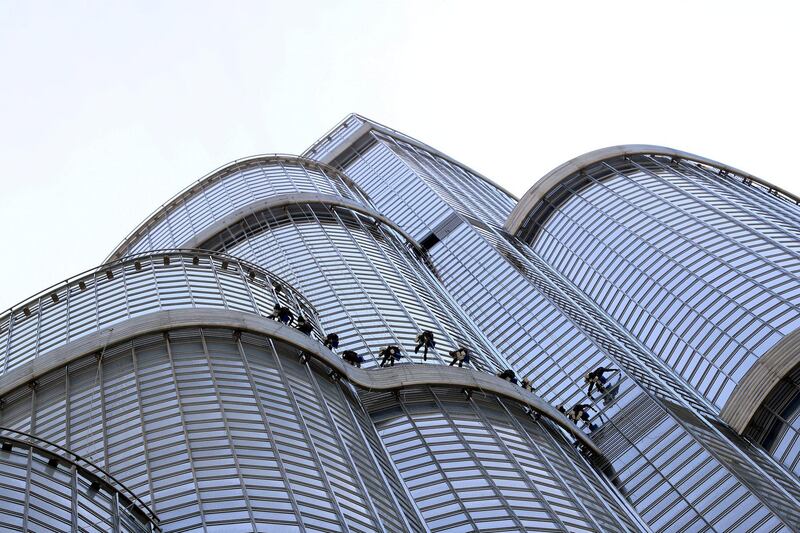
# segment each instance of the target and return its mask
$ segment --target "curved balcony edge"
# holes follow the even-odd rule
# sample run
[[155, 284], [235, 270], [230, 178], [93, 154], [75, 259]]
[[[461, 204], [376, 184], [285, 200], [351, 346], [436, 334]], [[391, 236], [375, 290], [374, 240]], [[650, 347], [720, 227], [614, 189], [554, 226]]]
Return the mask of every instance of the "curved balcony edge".
[[123, 257], [125, 252], [134, 242], [167, 216], [182, 201], [190, 198], [218, 180], [224, 177], [233, 171], [262, 163], [293, 163], [303, 166], [316, 166], [338, 177], [346, 184], [356, 190], [366, 198], [370, 198], [357, 184], [341, 171], [323, 162], [298, 155], [273, 153], [275, 154], [258, 154], [234, 160], [221, 166], [206, 174], [179, 192], [150, 214], [127, 235], [120, 242], [108, 256], [104, 262], [108, 262]]
[[307, 353], [361, 389], [383, 391], [418, 386], [442, 386], [488, 392], [523, 404], [549, 419], [572, 435], [596, 458], [602, 458], [602, 453], [584, 432], [554, 408], [532, 393], [493, 375], [472, 370], [441, 365], [422, 365], [402, 364], [378, 370], [364, 370], [352, 366], [318, 342], [295, 329], [278, 322], [245, 312], [214, 309], [175, 309], [155, 312], [129, 319], [112, 327], [92, 333], [53, 350], [0, 377], [0, 397], [12, 390], [33, 380], [45, 373], [84, 355], [98, 352], [107, 346], [128, 340], [140, 335], [188, 327], [221, 327], [257, 333], [285, 342]]
[[756, 361], [736, 386], [720, 412], [720, 417], [738, 433], [743, 433], [759, 407], [782, 378], [794, 369], [800, 362], [800, 327], [784, 337]]
[[109, 261], [81, 272], [46, 288], [8, 308], [4, 313], [0, 314], [2, 320], [10, 312], [17, 311], [34, 302], [38, 299], [77, 282], [96, 273], [102, 273], [106, 270], [115, 266], [132, 263], [141, 258], [169, 255], [179, 255], [192, 256], [196, 255], [211, 256], [243, 265], [254, 271], [260, 273], [264, 276], [273, 279], [282, 285], [289, 288], [316, 314], [316, 308], [303, 296], [301, 292], [279, 276], [261, 266], [221, 251], [206, 250], [197, 248], [179, 247], [180, 248], [156, 249], [139, 252], [117, 259]]
[[[135, 505], [139, 506], [139, 512], [160, 531], [160, 521], [156, 513], [131, 490], [111, 474], [88, 459], [70, 450], [43, 438], [12, 428], [0, 427], [0, 442], [13, 447], [17, 446], [34, 449], [50, 460], [55, 461], [50, 465], [57, 468], [57, 463], [62, 462], [73, 466], [88, 480], [103, 486], [110, 492], [122, 494]], [[55, 448], [55, 451], [46, 447], [48, 446]], [[70, 454], [74, 459], [64, 456]]]
[[[39, 292], [0, 315], [0, 376], [69, 342], [94, 332], [105, 330], [138, 315], [149, 313], [155, 309], [202, 308], [238, 309], [260, 316], [270, 316], [275, 304], [286, 305], [298, 316], [302, 315], [311, 322], [315, 334], [322, 335], [318, 311], [297, 289], [280, 277], [262, 267], [221, 252], [192, 249], [169, 249], [144, 252], [93, 268]], [[145, 297], [142, 288], [146, 286], [152, 288]]]
[[408, 243], [412, 245], [415, 250], [422, 253], [423, 249], [417, 241], [396, 224], [376, 211], [340, 196], [318, 193], [287, 193], [255, 201], [232, 212], [203, 229], [186, 242], [181, 244], [181, 248], [197, 248], [224, 229], [240, 221], [249, 215], [267, 209], [299, 204], [320, 204], [344, 208], [369, 216], [387, 226], [405, 238]]
[[654, 145], [636, 144], [607, 147], [589, 152], [572, 159], [555, 168], [541, 178], [524, 194], [510, 214], [504, 226], [505, 231], [512, 235], [516, 235], [522, 228], [528, 215], [548, 193], [566, 179], [587, 167], [617, 157], [637, 155], [656, 155], [667, 156], [690, 161], [705, 165], [746, 178], [778, 192], [796, 203], [800, 204], [800, 198], [764, 180], [731, 166], [697, 155], [672, 148]]

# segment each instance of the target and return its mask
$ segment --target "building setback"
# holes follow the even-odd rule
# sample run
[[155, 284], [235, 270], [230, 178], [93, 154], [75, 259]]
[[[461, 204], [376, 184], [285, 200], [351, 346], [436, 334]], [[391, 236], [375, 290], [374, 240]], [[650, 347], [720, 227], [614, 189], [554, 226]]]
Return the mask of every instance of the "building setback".
[[[799, 531], [800, 524], [800, 211], [796, 197], [738, 169], [676, 150], [640, 145], [602, 149], [567, 162], [538, 181], [520, 200], [475, 171], [408, 136], [357, 115], [350, 115], [300, 156], [265, 155], [234, 161], [201, 178], [158, 209], [116, 247], [103, 265], [46, 290], [0, 315], [0, 524], [8, 531], [669, 531]], [[420, 333], [431, 332], [435, 343], [420, 346]], [[344, 360], [345, 350], [357, 353], [358, 366]], [[459, 365], [453, 354], [462, 348], [470, 355]], [[395, 346], [399, 358], [383, 357]]]

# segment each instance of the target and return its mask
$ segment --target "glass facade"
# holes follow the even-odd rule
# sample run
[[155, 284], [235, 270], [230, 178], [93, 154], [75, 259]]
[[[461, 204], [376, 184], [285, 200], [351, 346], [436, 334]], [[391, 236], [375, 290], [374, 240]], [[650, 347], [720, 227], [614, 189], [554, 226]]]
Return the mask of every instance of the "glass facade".
[[[339, 334], [342, 349], [352, 349], [363, 356], [365, 368], [380, 364], [379, 350], [386, 345], [398, 345], [404, 353], [401, 362], [449, 364], [452, 360], [449, 352], [464, 346], [471, 351], [471, 360], [468, 364], [484, 370], [495, 371], [502, 366], [501, 359], [454, 306], [450, 305], [443, 292], [424, 270], [424, 265], [412, 256], [397, 237], [368, 218], [351, 211], [319, 205], [297, 205], [255, 213], [202, 244], [201, 248], [225, 252], [264, 266], [288, 279], [305, 294], [318, 310], [325, 330]], [[436, 344], [425, 360], [422, 351], [414, 353], [416, 335], [421, 331], [433, 331]]]
[[[276, 531], [319, 532], [616, 531], [800, 531], [800, 354], [789, 337], [798, 327], [800, 212], [796, 199], [747, 174], [669, 149], [588, 154], [551, 172], [520, 201], [484, 176], [417, 140], [357, 115], [351, 115], [300, 156], [266, 155], [237, 160], [208, 174], [165, 203], [117, 246], [105, 264], [18, 304], [0, 318], [0, 517], [10, 531]], [[742, 405], [743, 386], [760, 392], [751, 417]], [[509, 372], [533, 390], [534, 396], [501, 380]], [[361, 356], [360, 369], [339, 360], [348, 349]], [[729, 423], [732, 408], [747, 415], [745, 425]], [[452, 354], [463, 346], [471, 357], [458, 366]], [[383, 360], [382, 349], [395, 346], [402, 357]], [[435, 344], [421, 345], [422, 331], [433, 335]], [[758, 388], [766, 366], [773, 375]]]
[[563, 202], [544, 200], [548, 216], [533, 217], [524, 227], [522, 237], [545, 262], [552, 266], [714, 406], [721, 409], [734, 388], [755, 362], [784, 336], [800, 326], [800, 207], [712, 168], [687, 161], [676, 161], [667, 157], [643, 154], [603, 161], [566, 180], [549, 194]]
[[182, 329], [142, 336], [104, 350], [101, 358], [86, 355], [39, 377], [35, 388], [24, 386], [5, 394], [0, 424], [34, 433], [89, 458], [120, 480], [155, 510], [165, 531], [260, 531], [271, 527], [286, 531], [401, 531], [422, 529], [375, 437], [365, 438], [374, 428], [352, 412], [359, 407], [352, 395], [300, 360], [297, 349], [266, 337], [222, 329]]
[[221, 254], [210, 254], [197, 251], [162, 250], [135, 255], [102, 266], [51, 288], [26, 302], [20, 304], [0, 318], [0, 376], [26, 364], [38, 356], [94, 333], [112, 330], [114, 326], [136, 317], [159, 311], [175, 309], [217, 309], [238, 311], [268, 317], [276, 304], [289, 307], [296, 315], [304, 314], [314, 326], [317, 338], [321, 335], [316, 312], [308, 301], [282, 279], [253, 264]]
[[0, 473], [0, 523], [4, 532], [48, 531], [58, 533], [71, 530], [102, 533], [111, 531], [117, 533], [144, 533], [160, 530], [148, 508], [135, 500], [136, 496], [115, 480], [111, 480], [106, 472], [82, 458], [49, 442], [18, 431], [2, 428], [0, 432]]
[[[718, 411], [737, 383], [725, 381], [726, 372], [742, 377], [753, 363], [742, 351], [734, 353], [736, 344], [766, 351], [796, 327], [796, 302], [790, 301], [797, 288], [797, 206], [788, 196], [762, 183], [701, 164], [660, 156], [639, 156], [620, 160], [652, 159], [663, 167], [656, 175], [671, 184], [657, 188], [646, 171], [625, 176], [625, 185], [645, 195], [616, 205], [618, 194], [604, 194], [612, 181], [607, 175], [594, 177], [595, 167], [583, 167], [561, 180], [533, 205], [515, 235], [506, 231], [510, 211], [486, 212], [490, 206], [516, 203], [505, 192], [430, 147], [363, 117], [351, 116], [306, 152], [345, 172], [362, 187], [379, 209], [422, 243], [441, 283], [521, 376], [531, 379], [541, 397], [553, 404], [591, 403], [592, 440], [605, 452], [612, 478], [650, 527], [656, 530], [758, 530], [799, 526], [797, 509], [800, 495], [797, 479], [771, 460], [761, 448], [727, 428]], [[650, 260], [640, 252], [659, 231], [651, 218], [633, 216], [632, 204], [659, 213], [684, 254], [671, 263], [691, 271], [695, 285], [682, 284], [664, 273], [664, 257], [646, 277], [624, 269], [627, 263], [607, 261], [598, 272], [597, 256], [629, 255], [628, 262]], [[633, 283], [662, 307], [666, 291], [677, 302], [693, 296], [682, 317], [674, 305], [664, 314], [684, 326], [673, 339], [691, 347], [670, 360], [642, 335], [643, 324], [654, 324], [638, 301], [625, 304], [625, 292]], [[596, 367], [617, 368], [601, 393], [589, 393], [585, 375]], [[702, 242], [697, 270], [688, 259], [703, 229], [714, 228], [716, 238]], [[477, 195], [460, 181], [463, 175], [478, 188], [484, 209], [478, 210], [462, 201]], [[725, 301], [746, 301], [737, 312], [720, 315], [716, 306]], [[699, 316], [709, 316], [718, 336], [697, 332]], [[741, 273], [732, 285], [714, 287], [714, 279], [732, 279], [722, 272]], [[706, 470], [709, 486], [691, 482], [699, 468]], [[349, 123], [358, 124], [357, 136], [337, 133]], [[728, 494], [737, 504], [713, 499], [711, 495]], [[590, 194], [598, 198], [591, 204], [600, 214], [585, 208]], [[667, 343], [667, 332], [661, 331], [652, 340]], [[750, 246], [757, 246], [754, 261], [745, 254]], [[686, 356], [702, 349], [706, 359]], [[613, 205], [618, 211], [601, 217]], [[679, 165], [686, 176], [670, 169]], [[722, 242], [735, 251], [727, 255]], [[593, 253], [576, 251], [578, 244]], [[605, 160], [598, 167], [616, 164]]]

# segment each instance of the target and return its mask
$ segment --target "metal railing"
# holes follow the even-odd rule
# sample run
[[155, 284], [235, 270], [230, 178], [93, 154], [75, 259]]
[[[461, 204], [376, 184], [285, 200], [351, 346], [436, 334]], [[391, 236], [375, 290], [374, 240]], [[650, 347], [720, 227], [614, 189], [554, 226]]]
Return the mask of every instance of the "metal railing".
[[276, 304], [289, 307], [297, 317], [302, 315], [311, 322], [315, 335], [320, 339], [324, 338], [315, 309], [299, 292], [279, 277], [254, 264], [218, 252], [173, 249], [150, 251], [105, 264], [49, 288], [15, 306], [0, 317], [0, 376], [58, 347], [91, 333], [111, 327], [130, 318], [161, 310], [188, 308], [213, 308], [247, 312], [266, 317], [272, 313]]
[[6, 427], [0, 427], [0, 442], [7, 451], [15, 447], [25, 447], [36, 451], [41, 455], [47, 458], [51, 466], [56, 467], [60, 461], [75, 467], [78, 472], [91, 483], [97, 483], [97, 487], [102, 486], [110, 493], [123, 495], [130, 504], [121, 506], [129, 514], [132, 506], [138, 505], [138, 511], [144, 519], [154, 526], [155, 530], [160, 531], [160, 520], [154, 511], [132, 491], [116, 478], [93, 462], [74, 452], [51, 441], [21, 431]]

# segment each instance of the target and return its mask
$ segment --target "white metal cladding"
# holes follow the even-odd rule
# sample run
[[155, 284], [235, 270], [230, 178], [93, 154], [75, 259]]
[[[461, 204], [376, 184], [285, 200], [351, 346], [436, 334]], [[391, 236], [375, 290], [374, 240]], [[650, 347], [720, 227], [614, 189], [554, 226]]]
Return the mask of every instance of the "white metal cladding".
[[[318, 310], [321, 323], [326, 331], [339, 333], [342, 349], [351, 349], [364, 356], [366, 367], [378, 364], [377, 354], [382, 347], [392, 344], [402, 347], [405, 359], [417, 363], [450, 364], [448, 352], [462, 346], [471, 348], [473, 365], [477, 368], [494, 371], [505, 366], [502, 359], [449, 299], [420, 261], [410, 253], [400, 240], [384, 226], [376, 226], [372, 220], [352, 211], [321, 205], [297, 205], [254, 213], [200, 246], [233, 254], [278, 273], [300, 289]], [[414, 353], [416, 335], [425, 329], [434, 332], [437, 344], [424, 362], [422, 353]]]
[[0, 523], [4, 532], [50, 531], [60, 533], [68, 530], [103, 533], [147, 533], [160, 531], [156, 517], [144, 506], [140, 507], [133, 494], [97, 466], [54, 444], [26, 433], [0, 427], [0, 441], [3, 445], [0, 451]]
[[[795, 371], [800, 362], [800, 327], [785, 336], [758, 359], [748, 370], [739, 382], [720, 413], [720, 418], [726, 422], [737, 432], [742, 433], [763, 403], [768, 402], [767, 397], [774, 397], [769, 402], [774, 406], [769, 409], [775, 408], [775, 394], [790, 393], [783, 386], [783, 382]], [[791, 406], [791, 394], [788, 398], [778, 397], [778, 402], [788, 401]], [[788, 413], [782, 413], [781, 416], [792, 416]]]
[[188, 187], [156, 211], [119, 244], [108, 260], [117, 259], [125, 255], [154, 249], [177, 248], [208, 226], [225, 217], [234, 211], [258, 200], [291, 193], [317, 193], [345, 198], [367, 206], [367, 199], [349, 179], [338, 171], [320, 163], [290, 155], [264, 155], [237, 160], [214, 171]]
[[85, 356], [40, 377], [35, 388], [24, 386], [6, 395], [0, 423], [33, 433], [83, 454], [118, 478], [155, 510], [165, 531], [197, 530], [258, 531], [273, 528], [283, 531], [422, 531], [412, 505], [407, 499], [374, 437], [365, 438], [374, 429], [354, 412], [360, 408], [345, 390], [299, 361], [297, 349], [262, 336], [214, 328], [174, 330], [164, 334], [146, 335], [106, 349], [101, 357]]
[[249, 312], [261, 316], [270, 316], [276, 303], [290, 307], [296, 316], [305, 315], [314, 326], [317, 337], [321, 335], [314, 307], [285, 281], [255, 265], [221, 254], [187, 250], [163, 250], [149, 252], [107, 264], [46, 290], [0, 317], [0, 377], [43, 354], [87, 334], [110, 328], [130, 318], [160, 310], [188, 308], [213, 308]]
[[754, 363], [783, 337], [800, 326], [800, 207], [731, 176], [720, 176], [717, 172], [692, 163], [651, 155], [639, 155], [604, 161], [583, 171], [580, 184], [561, 183], [569, 194], [538, 227], [531, 243], [533, 250], [596, 303], [719, 410]]

